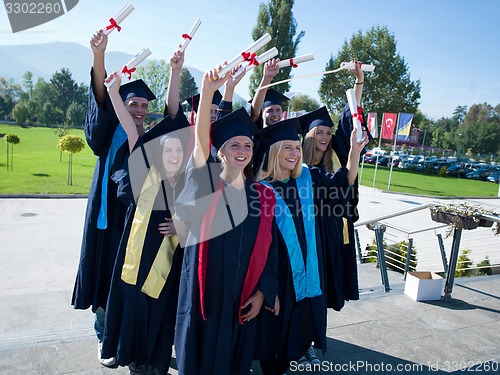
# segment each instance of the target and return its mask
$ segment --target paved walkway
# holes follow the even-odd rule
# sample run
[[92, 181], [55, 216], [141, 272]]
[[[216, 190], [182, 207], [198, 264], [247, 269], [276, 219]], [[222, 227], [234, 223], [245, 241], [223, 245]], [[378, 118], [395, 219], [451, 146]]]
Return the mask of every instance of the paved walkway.
[[[86, 199], [0, 199], [0, 374], [128, 374], [127, 368], [109, 369], [101, 366], [96, 357], [97, 349], [92, 327], [93, 317], [90, 311], [76, 311], [69, 305], [78, 261]], [[299, 371], [305, 369], [293, 368], [288, 373], [308, 373], [329, 374], [334, 372], [360, 374], [378, 373], [421, 374], [444, 374], [472, 368], [475, 372], [486, 373], [500, 373], [500, 275], [456, 279], [452, 302], [415, 302], [403, 293], [404, 285], [400, 274], [390, 273], [392, 291], [383, 293], [378, 270], [371, 263], [359, 266], [361, 299], [347, 304], [340, 313], [330, 311], [328, 317], [328, 351], [318, 371]], [[368, 189], [362, 192], [366, 198], [360, 208], [362, 219], [400, 210], [406, 205], [421, 204], [426, 199], [382, 193]], [[499, 206], [499, 200], [486, 200], [486, 204]], [[260, 374], [259, 366], [255, 363], [253, 374]], [[174, 367], [170, 373], [178, 374]]]

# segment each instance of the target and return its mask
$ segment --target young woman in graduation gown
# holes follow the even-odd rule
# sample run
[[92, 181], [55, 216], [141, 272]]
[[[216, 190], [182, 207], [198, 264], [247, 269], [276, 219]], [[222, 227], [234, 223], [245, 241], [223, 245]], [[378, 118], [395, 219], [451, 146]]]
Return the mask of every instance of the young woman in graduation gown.
[[[325, 234], [325, 266], [334, 271], [327, 274], [327, 306], [340, 312], [346, 301], [359, 299], [355, 242], [354, 241], [353, 221], [357, 220], [358, 185], [357, 181], [346, 191], [338, 192], [348, 201], [343, 212], [331, 215], [324, 214], [321, 219]], [[343, 110], [336, 133], [333, 134], [333, 123], [326, 107], [322, 107], [305, 115], [299, 117], [303, 138], [303, 154], [304, 162], [311, 168], [315, 167], [325, 173], [333, 173], [342, 167], [346, 167], [350, 145], [350, 138], [353, 127], [348, 105]], [[357, 103], [360, 103], [363, 89], [364, 74], [360, 67], [361, 63], [355, 61], [356, 69], [349, 71], [356, 76], [355, 82], [353, 87]]]
[[348, 167], [340, 170], [333, 175], [322, 173], [318, 169], [310, 170], [302, 161], [302, 149], [298, 134], [300, 127], [297, 119], [290, 119], [267, 127], [259, 134], [266, 144], [266, 153], [257, 178], [273, 188], [277, 197], [276, 212], [276, 219], [279, 230], [278, 252], [279, 262], [279, 289], [278, 293], [280, 312], [277, 317], [265, 310], [259, 318], [259, 334], [256, 349], [256, 359], [260, 359], [262, 371], [266, 375], [284, 374], [291, 362], [301, 358], [314, 341], [316, 348], [326, 350], [326, 320], [325, 273], [330, 270], [324, 268], [324, 252], [320, 216], [345, 202], [337, 194], [339, 189], [346, 189], [354, 183], [361, 144], [353, 146]]
[[[177, 199], [176, 212], [180, 220], [189, 223], [189, 229], [182, 268], [175, 338], [176, 361], [179, 375], [218, 374], [249, 374], [253, 358], [253, 352], [256, 336], [256, 318], [264, 305], [274, 309], [277, 291], [277, 280], [276, 227], [273, 212], [276, 197], [268, 188], [254, 181], [249, 174], [251, 167], [254, 126], [244, 108], [227, 115], [210, 125], [210, 107], [213, 94], [230, 76], [219, 79], [215, 69], [204, 74], [195, 130], [195, 146], [193, 155], [186, 169], [186, 181], [184, 190]], [[210, 142], [218, 151], [219, 163], [207, 163], [210, 153]]]
[[128, 206], [125, 230], [121, 240], [112, 280], [106, 311], [104, 336], [102, 352], [104, 357], [115, 357], [118, 365], [128, 365], [132, 374], [155, 374], [155, 370], [162, 374], [168, 373], [172, 352], [180, 274], [183, 252], [172, 217], [175, 188], [180, 189], [183, 183], [181, 170], [190, 132], [188, 123], [183, 114], [174, 119], [167, 117], [141, 138], [138, 133], [132, 117], [126, 111], [118, 92], [120, 77], [115, 73], [106, 80], [114, 78], [115, 82], [108, 90], [114, 108], [127, 135], [128, 145], [131, 153], [128, 162], [128, 168], [124, 168], [116, 177], [120, 198]]

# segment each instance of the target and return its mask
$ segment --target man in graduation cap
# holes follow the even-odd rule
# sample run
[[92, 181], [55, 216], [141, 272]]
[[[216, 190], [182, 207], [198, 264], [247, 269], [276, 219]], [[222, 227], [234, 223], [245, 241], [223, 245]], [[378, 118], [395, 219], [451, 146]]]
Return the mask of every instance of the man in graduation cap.
[[[111, 278], [118, 247], [123, 232], [127, 206], [117, 199], [117, 183], [113, 175], [127, 163], [129, 153], [126, 133], [120, 125], [104, 85], [105, 74], [104, 55], [107, 43], [107, 37], [101, 30], [92, 36], [90, 43], [93, 54], [93, 63], [91, 71], [91, 82], [89, 88], [89, 101], [84, 126], [87, 143], [97, 157], [94, 173], [89, 193], [85, 219], [80, 258], [72, 299], [72, 304], [75, 309], [86, 309], [91, 307], [96, 316], [94, 327], [99, 342], [98, 358], [104, 366], [114, 366], [115, 358], [102, 359], [101, 355], [104, 313], [109, 292]], [[135, 123], [139, 134], [144, 134], [144, 121], [148, 112], [148, 102], [156, 97], [141, 79], [122, 85], [119, 93]]]
[[[261, 129], [270, 125], [274, 124], [283, 120], [283, 110], [282, 106], [289, 98], [275, 90], [271, 88], [269, 88], [266, 93], [263, 101], [259, 108], [261, 108], [260, 112], [256, 111], [257, 107], [253, 106], [259, 104], [255, 102], [255, 96], [252, 102], [252, 118], [256, 123], [259, 129]], [[257, 115], [254, 115], [254, 112], [257, 112]]]
[[[252, 100], [251, 113], [252, 121], [256, 122], [259, 129], [281, 121], [283, 116], [283, 112], [282, 107], [283, 103], [289, 100], [289, 98], [275, 90], [271, 88], [269, 89], [258, 89]], [[279, 72], [279, 59], [271, 59], [264, 64], [263, 76], [259, 88], [270, 84], [272, 80]]]

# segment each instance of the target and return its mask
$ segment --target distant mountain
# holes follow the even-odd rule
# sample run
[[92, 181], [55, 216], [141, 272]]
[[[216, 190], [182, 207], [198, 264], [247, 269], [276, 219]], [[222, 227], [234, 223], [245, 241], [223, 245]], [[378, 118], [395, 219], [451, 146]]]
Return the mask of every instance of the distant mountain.
[[[88, 85], [90, 80], [90, 69], [92, 61], [92, 51], [88, 48], [76, 43], [64, 42], [54, 42], [55, 43], [7, 46], [0, 46], [0, 60], [2, 63], [1, 76], [7, 79], [13, 78], [16, 83], [22, 83], [24, 74], [28, 71], [33, 72], [34, 82], [40, 77], [48, 81], [55, 72], [63, 68], [67, 68], [71, 71], [73, 79], [78, 83], [84, 83]], [[119, 52], [108, 52], [106, 55], [106, 67], [109, 69], [118, 69], [133, 57], [133, 55]], [[202, 82], [203, 72], [195, 68], [187, 67], [199, 88]], [[235, 93], [234, 97], [234, 101], [243, 101], [244, 99]]]

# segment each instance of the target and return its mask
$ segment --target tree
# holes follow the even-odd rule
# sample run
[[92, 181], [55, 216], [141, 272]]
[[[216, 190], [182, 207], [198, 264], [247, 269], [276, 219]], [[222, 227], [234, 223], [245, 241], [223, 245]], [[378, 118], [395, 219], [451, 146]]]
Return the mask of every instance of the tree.
[[30, 117], [30, 115], [28, 107], [23, 101], [19, 101], [12, 110], [11, 115], [12, 113], [12, 118], [15, 120], [18, 125], [22, 125], [26, 122], [27, 122]]
[[61, 111], [57, 111], [59, 115], [58, 122], [64, 122], [64, 117], [69, 106], [75, 99], [76, 96], [79, 89], [78, 84], [73, 80], [71, 72], [68, 69], [62, 68], [61, 71], [57, 71], [52, 76], [50, 80], [50, 92], [51, 96], [47, 99], [51, 101], [56, 108], [60, 108]]
[[169, 83], [170, 67], [168, 63], [165, 60], [161, 59], [159, 60], [154, 60], [143, 66], [139, 66], [135, 74], [135, 78], [144, 80], [151, 90], [156, 96], [156, 100], [149, 102], [149, 112], [154, 113], [159, 113], [163, 114], [166, 100], [166, 91]]
[[[19, 144], [20, 142], [20, 138], [17, 134], [11, 133], [5, 135], [5, 137], [7, 144], [7, 170], [9, 170], [9, 166], [10, 166], [10, 170], [13, 170], [13, 150], [14, 144]], [[9, 148], [9, 144], [10, 146], [10, 151]]]
[[[279, 52], [278, 56], [285, 58], [294, 57], [300, 42], [305, 33], [304, 31], [300, 31], [294, 40], [294, 37], [297, 33], [297, 23], [293, 15], [292, 10], [295, 0], [269, 0], [268, 5], [261, 3], [257, 19], [257, 23], [252, 32], [253, 39], [256, 40], [266, 33], [270, 34], [272, 39], [262, 50], [257, 52], [257, 55], [273, 47], [277, 48]], [[263, 73], [263, 66], [256, 66], [250, 77], [250, 85], [249, 90], [252, 98], [261, 81]], [[281, 70], [274, 79], [275, 82], [290, 78], [292, 66]], [[289, 91], [290, 86], [289, 82], [273, 87], [280, 92], [285, 92]]]
[[23, 84], [25, 88], [27, 91], [27, 99], [30, 99], [32, 95], [34, 87], [33, 78], [33, 74], [31, 71], [27, 71], [23, 76]]
[[460, 124], [457, 129], [458, 136], [456, 137], [457, 145], [457, 149], [462, 152], [469, 147], [477, 153], [486, 154], [493, 154], [500, 151], [500, 114], [490, 105], [485, 103], [483, 104], [476, 104], [472, 105]]
[[72, 185], [72, 160], [73, 154], [81, 151], [85, 146], [85, 142], [81, 137], [73, 135], [66, 135], [61, 137], [58, 145], [63, 151], [70, 153], [69, 157], [68, 166], [68, 185]]
[[[349, 42], [345, 41], [339, 52], [335, 57], [332, 55], [324, 70], [332, 70], [338, 68], [342, 62], [357, 60], [374, 64], [376, 67], [373, 73], [366, 73], [365, 78], [365, 89], [362, 102], [363, 106], [371, 111], [382, 112], [400, 112], [415, 113], [419, 105], [420, 93], [420, 80], [412, 81], [410, 77], [409, 69], [404, 59], [397, 51], [395, 38], [386, 27], [375, 26], [364, 34], [360, 31], [352, 36]], [[336, 74], [325, 75], [322, 79], [319, 90], [319, 97], [332, 113], [341, 111], [346, 103], [345, 90], [353, 86], [355, 77], [351, 74], [340, 72]]]
[[310, 112], [319, 108], [320, 104], [314, 99], [307, 95], [301, 94], [297, 94], [291, 99], [289, 103], [290, 105], [290, 111], [295, 111], [293, 112], [302, 111]]
[[0, 119], [5, 119], [9, 117], [13, 109], [19, 100], [22, 91], [20, 85], [14, 83], [13, 79], [6, 80], [6, 79], [0, 76]]
[[181, 70], [180, 81], [180, 100], [182, 101], [195, 95], [198, 94], [198, 88], [194, 78], [191, 74], [188, 69], [184, 68]]
[[49, 127], [58, 123], [64, 122], [65, 121], [60, 121], [61, 117], [63, 117], [63, 113], [61, 108], [54, 105], [53, 105], [51, 101], [46, 101], [43, 106], [42, 111], [40, 118], [40, 121], [48, 127]]
[[85, 110], [84, 106], [74, 101], [69, 105], [69, 106], [66, 113], [66, 122], [70, 124], [72, 127], [79, 126], [77, 127], [82, 127], [84, 122], [86, 109]]

